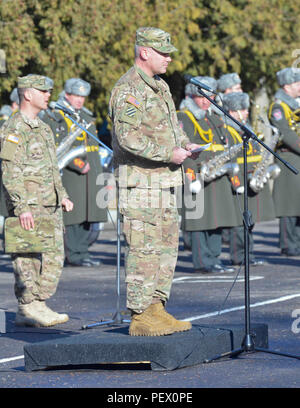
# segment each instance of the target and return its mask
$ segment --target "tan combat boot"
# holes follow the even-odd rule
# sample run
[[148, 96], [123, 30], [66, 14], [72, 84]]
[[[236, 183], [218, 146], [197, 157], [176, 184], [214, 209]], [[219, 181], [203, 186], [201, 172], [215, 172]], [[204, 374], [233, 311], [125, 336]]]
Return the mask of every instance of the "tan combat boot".
[[178, 332], [190, 330], [192, 326], [190, 322], [178, 320], [166, 311], [161, 301], [160, 303], [151, 304], [150, 308], [151, 312], [154, 316], [158, 316], [165, 321], [166, 326], [170, 326], [173, 331], [174, 332]]
[[170, 326], [166, 326], [165, 321], [158, 316], [154, 316], [151, 312], [151, 307], [148, 307], [145, 311], [140, 314], [134, 312], [131, 319], [131, 323], [129, 329], [129, 334], [132, 336], [161, 336], [171, 334], [175, 331], [170, 328]]
[[19, 304], [18, 309], [16, 316], [15, 322], [16, 326], [20, 326], [41, 327], [47, 327], [56, 324], [52, 318], [50, 318], [44, 314], [37, 308], [36, 301], [26, 304]]
[[69, 320], [69, 316], [66, 314], [61, 314], [54, 311], [50, 308], [47, 306], [45, 301], [36, 301], [35, 300], [37, 309], [44, 315], [49, 317], [51, 319], [52, 317], [53, 323], [54, 324], [59, 324], [67, 322]]

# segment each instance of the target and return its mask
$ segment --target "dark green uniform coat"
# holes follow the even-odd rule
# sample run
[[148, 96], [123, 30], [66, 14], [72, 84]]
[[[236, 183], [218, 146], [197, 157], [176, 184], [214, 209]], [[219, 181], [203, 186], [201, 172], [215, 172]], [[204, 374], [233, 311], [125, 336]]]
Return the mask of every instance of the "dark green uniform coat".
[[[252, 190], [248, 183], [247, 189], [248, 197], [248, 208], [251, 213], [253, 223], [268, 221], [275, 219], [275, 211], [272, 196], [268, 181], [260, 192], [256, 193]], [[263, 147], [260, 148], [256, 143], [249, 142], [249, 147], [247, 153], [247, 166], [248, 176], [249, 178], [262, 158], [261, 154]], [[243, 150], [242, 149], [235, 159], [239, 165], [240, 169], [238, 176], [237, 176], [241, 186], [244, 186], [244, 167]], [[242, 142], [242, 132], [235, 129], [231, 126], [226, 126], [232, 137], [231, 142], [234, 144]], [[240, 207], [237, 208], [240, 218], [240, 223], [242, 226], [242, 215], [240, 209], [244, 211], [244, 196], [240, 194], [239, 201]]]
[[[248, 182], [247, 186], [248, 200], [248, 209], [251, 214], [253, 225], [258, 222], [265, 221], [269, 221], [275, 218], [275, 211], [271, 191], [268, 183], [266, 183], [264, 187], [260, 192], [256, 193], [252, 190]], [[239, 227], [231, 228], [229, 234], [230, 259], [233, 264], [241, 264], [244, 260], [244, 231], [243, 224]], [[261, 154], [261, 150], [257, 144], [249, 142], [249, 145], [247, 153], [247, 172], [250, 178], [256, 166], [260, 163], [262, 158]], [[232, 184], [236, 186], [244, 186], [244, 164], [243, 151], [242, 149], [235, 159], [239, 165], [241, 171], [232, 179]], [[242, 143], [242, 133], [233, 122], [231, 126], [226, 126], [232, 137], [230, 144]], [[254, 239], [251, 227], [249, 235], [249, 258], [250, 262], [254, 262], [255, 258], [254, 253]], [[244, 210], [244, 194], [240, 194], [236, 203], [239, 205], [236, 210], [240, 217], [240, 222], [242, 223], [242, 213]], [[232, 194], [236, 194], [234, 189]]]
[[[297, 120], [297, 116], [293, 116], [293, 109], [285, 102], [276, 99], [270, 108], [270, 121], [280, 132], [279, 142], [277, 146], [277, 152], [281, 158], [287, 161], [300, 171], [300, 126], [299, 115]], [[276, 159], [276, 163], [280, 166], [281, 172], [279, 176], [274, 182], [273, 195], [277, 217], [292, 216], [300, 216], [300, 173], [296, 176], [284, 165], [280, 161]]]
[[[278, 160], [276, 162], [282, 170], [279, 177], [275, 180], [273, 190], [273, 196], [276, 212], [276, 216], [280, 218], [279, 240], [280, 247], [288, 255], [300, 255], [300, 249], [300, 172], [297, 176]], [[300, 128], [299, 105], [295, 99], [290, 97], [283, 89], [279, 89], [275, 95], [275, 102], [271, 104], [269, 112], [270, 122], [280, 131], [279, 142], [277, 145], [277, 152], [281, 158], [293, 165], [296, 169], [300, 170]]]
[[[231, 227], [240, 225], [239, 217], [236, 211], [236, 206], [234, 202], [235, 198], [232, 194], [231, 184], [226, 174], [204, 185], [204, 211], [203, 216], [199, 219], [188, 219], [183, 215], [182, 229], [188, 231], [214, 230], [221, 227]], [[224, 127], [223, 121], [214, 113], [207, 114], [204, 119], [197, 120], [197, 122], [201, 129], [206, 133], [211, 128], [211, 136], [205, 133], [203, 138], [199, 133], [195, 125], [184, 111], [178, 112], [178, 119], [191, 141], [198, 144], [205, 144], [209, 142], [217, 149], [215, 153], [212, 149], [202, 152], [197, 160], [186, 159], [184, 163], [185, 172], [190, 169], [199, 174], [203, 161], [207, 161], [216, 155], [222, 153], [230, 135]]]

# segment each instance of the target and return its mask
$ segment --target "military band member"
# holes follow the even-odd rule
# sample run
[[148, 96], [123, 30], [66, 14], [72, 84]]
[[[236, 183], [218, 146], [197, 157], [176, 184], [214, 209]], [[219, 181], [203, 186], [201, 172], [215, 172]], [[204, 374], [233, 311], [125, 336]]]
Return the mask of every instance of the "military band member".
[[[76, 266], [91, 267], [99, 266], [102, 262], [91, 258], [89, 250], [91, 233], [94, 225], [107, 221], [107, 209], [99, 207], [96, 201], [97, 192], [104, 186], [97, 183], [97, 178], [103, 171], [100, 161], [99, 150], [99, 145], [96, 140], [89, 136], [86, 132], [82, 131], [73, 144], [71, 148], [83, 145], [86, 146], [87, 151], [85, 155], [75, 158], [63, 169], [62, 180], [64, 186], [74, 204], [74, 209], [72, 213], [64, 214], [65, 236], [65, 247], [66, 265]], [[91, 87], [89, 83], [79, 78], [70, 78], [66, 82], [58, 103], [63, 106], [75, 110], [77, 116], [73, 118], [86, 128], [89, 123], [88, 131], [97, 137], [97, 132], [93, 115], [84, 105], [86, 99], [90, 93]], [[52, 128], [54, 132], [56, 146], [59, 146], [64, 137], [74, 131], [76, 128], [71, 120], [65, 116], [64, 112], [60, 110], [54, 110], [55, 120], [48, 118], [47, 123], [52, 123]]]
[[[222, 246], [222, 240], [221, 236], [223, 227], [239, 226], [234, 201], [235, 197], [232, 196], [230, 180], [224, 175], [209, 182], [204, 182], [204, 213], [202, 217], [198, 219], [188, 219], [186, 209], [183, 215], [182, 229], [185, 231], [191, 231], [192, 251], [192, 255], [194, 268], [196, 273], [234, 272], [233, 268], [222, 264], [220, 257]], [[200, 159], [193, 161], [187, 158], [184, 163], [185, 172], [193, 176], [200, 172], [203, 161], [207, 161], [212, 158], [222, 153], [227, 145], [229, 135], [220, 116], [211, 110], [211, 102], [199, 93], [197, 86], [191, 84], [187, 84], [185, 90], [186, 97], [180, 107], [181, 110], [178, 114], [178, 120], [192, 142], [202, 144], [206, 144], [211, 143], [210, 147], [202, 153]], [[218, 83], [214, 78], [203, 76], [197, 77], [197, 79], [215, 91]], [[213, 99], [213, 95], [209, 94], [210, 98]]]
[[[242, 82], [240, 77], [238, 73], [235, 72], [231, 73], [223, 74], [217, 81], [217, 86], [218, 94], [215, 100], [221, 107], [224, 104], [222, 99], [224, 95], [231, 93], [239, 92], [243, 92], [242, 87]], [[223, 243], [229, 244], [230, 240], [230, 232], [229, 228], [224, 228], [222, 232], [222, 239]], [[214, 110], [218, 116], [219, 114], [225, 122], [226, 120], [223, 113], [217, 107], [213, 106], [213, 110]]]
[[[275, 219], [275, 212], [271, 192], [267, 182], [261, 191], [256, 193], [247, 184], [248, 200], [248, 208], [251, 213], [253, 224], [249, 232], [249, 261], [252, 266], [262, 265], [264, 261], [254, 257], [254, 247], [253, 232], [254, 224], [264, 221], [269, 221]], [[242, 124], [246, 124], [248, 120], [250, 102], [248, 94], [240, 92], [225, 94], [223, 98], [223, 107], [231, 116]], [[240, 226], [229, 229], [230, 251], [230, 256], [232, 264], [239, 265], [243, 263], [244, 259], [244, 231], [242, 218], [242, 214], [244, 206], [243, 195], [239, 198], [240, 203], [236, 210], [240, 217]], [[257, 142], [251, 142], [250, 139], [247, 154], [247, 167], [249, 178], [253, 173], [253, 171], [262, 160], [261, 149]], [[233, 159], [239, 164], [240, 170], [239, 174], [232, 177], [233, 191], [233, 195], [240, 188], [244, 191], [244, 170], [243, 165], [244, 161], [242, 149], [237, 157]], [[235, 144], [243, 143], [243, 132], [237, 124], [226, 116], [225, 125], [231, 136], [231, 141]]]
[[238, 92], [242, 92], [241, 78], [238, 74], [234, 72], [235, 73], [228, 73], [223, 75], [218, 79], [217, 84], [217, 88], [221, 93], [223, 95], [230, 93]]
[[109, 114], [113, 124], [112, 143], [114, 154], [114, 167], [119, 189], [120, 211], [123, 217], [123, 229], [127, 244], [126, 261], [127, 307], [133, 313], [129, 331], [130, 335], [158, 336], [191, 329], [191, 323], [177, 320], [165, 311], [165, 305], [169, 298], [178, 252], [178, 213], [174, 188], [182, 185], [183, 179], [181, 164], [195, 146], [191, 143], [178, 124], [175, 107], [168, 85], [159, 75], [165, 73], [171, 60], [170, 53], [176, 51], [170, 40], [170, 35], [162, 30], [150, 27], [142, 27], [136, 31], [135, 64], [126, 74], [121, 77], [112, 90], [109, 106]]
[[[277, 145], [277, 153], [285, 160], [299, 170], [300, 146], [300, 120], [299, 112], [300, 106], [297, 99], [300, 95], [300, 69], [287, 67], [277, 72], [277, 80], [280, 87], [274, 95], [274, 100], [270, 106], [269, 113], [270, 122], [280, 131], [279, 141]], [[300, 250], [300, 173], [296, 176], [277, 159], [275, 161], [281, 169], [280, 175], [274, 182], [273, 193], [273, 197], [275, 205], [276, 215], [279, 219], [279, 233], [280, 231], [279, 243], [281, 250], [281, 254], [285, 256], [300, 256]]]
[[51, 91], [51, 86], [45, 77], [38, 75], [29, 75], [18, 79], [18, 90], [20, 101], [20, 111], [13, 115], [1, 128], [1, 147], [2, 171], [7, 207], [10, 215], [18, 217], [22, 228], [26, 230], [33, 229], [39, 216], [50, 216], [53, 222], [54, 227], [53, 246], [47, 252], [37, 253], [12, 253], [12, 260], [15, 278], [15, 292], [18, 302], [18, 309], [15, 323], [19, 325], [40, 326], [50, 326], [68, 321], [68, 315], [56, 313], [47, 306], [45, 302], [55, 293], [62, 270], [64, 257], [63, 238], [62, 207], [65, 211], [72, 211], [73, 205], [62, 185], [57, 163], [53, 136], [50, 128], [37, 117], [41, 109], [46, 109]]

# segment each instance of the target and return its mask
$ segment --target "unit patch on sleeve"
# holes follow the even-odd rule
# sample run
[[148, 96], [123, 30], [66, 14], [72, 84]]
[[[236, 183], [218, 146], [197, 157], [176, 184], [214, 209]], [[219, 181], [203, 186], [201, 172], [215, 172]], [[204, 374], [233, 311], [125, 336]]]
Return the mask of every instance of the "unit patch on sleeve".
[[125, 105], [121, 114], [120, 119], [121, 122], [124, 122], [137, 127], [140, 122], [142, 113], [142, 103], [137, 100], [134, 96], [130, 95], [128, 95], [125, 101]]

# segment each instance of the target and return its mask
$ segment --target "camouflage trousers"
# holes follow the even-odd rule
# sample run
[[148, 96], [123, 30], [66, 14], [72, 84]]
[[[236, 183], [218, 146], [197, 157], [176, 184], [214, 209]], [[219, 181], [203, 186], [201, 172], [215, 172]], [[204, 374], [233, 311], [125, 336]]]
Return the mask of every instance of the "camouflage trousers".
[[[178, 214], [175, 194], [168, 190], [156, 190], [133, 188], [129, 189], [120, 189], [120, 212], [123, 216], [123, 231], [126, 242], [125, 264], [127, 291], [127, 308], [139, 313], [146, 309], [151, 303], [155, 303], [160, 300], [167, 301], [170, 295], [171, 287], [178, 254], [178, 243], [179, 237]], [[123, 200], [125, 194], [129, 196]]]
[[64, 258], [63, 227], [62, 212], [61, 208], [47, 207], [38, 207], [40, 208], [31, 207], [32, 217], [39, 215], [52, 215], [55, 227], [54, 234], [54, 245], [53, 250], [41, 254], [33, 253], [12, 254], [12, 261], [15, 279], [15, 284], [14, 288], [16, 297], [19, 304], [25, 304], [30, 303], [35, 300], [46, 300], [55, 293], [63, 267]]

